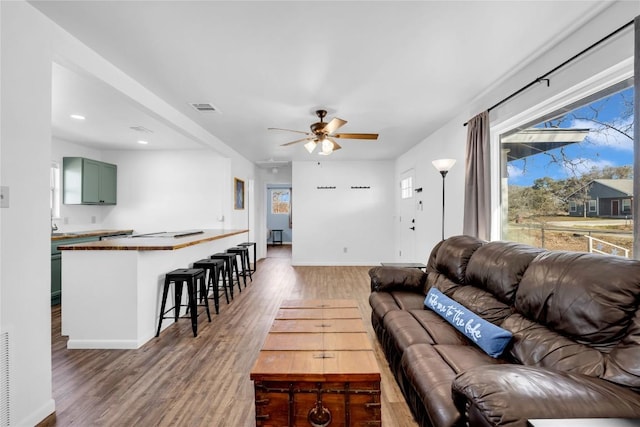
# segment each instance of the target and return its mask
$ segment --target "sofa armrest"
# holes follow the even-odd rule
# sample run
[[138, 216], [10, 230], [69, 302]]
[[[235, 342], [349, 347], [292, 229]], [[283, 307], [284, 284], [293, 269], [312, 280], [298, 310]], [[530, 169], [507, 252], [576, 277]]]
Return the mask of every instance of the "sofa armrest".
[[424, 294], [424, 287], [426, 282], [427, 274], [420, 269], [412, 268], [392, 267], [386, 266], [378, 266], [370, 269], [369, 274], [371, 281], [371, 291], [375, 292], [399, 290], [412, 291], [418, 293]]
[[460, 413], [467, 417], [469, 425], [488, 426], [527, 426], [527, 419], [544, 418], [640, 418], [640, 395], [630, 389], [602, 379], [576, 374], [520, 365], [477, 366], [460, 374], [452, 382], [452, 391], [455, 404]]

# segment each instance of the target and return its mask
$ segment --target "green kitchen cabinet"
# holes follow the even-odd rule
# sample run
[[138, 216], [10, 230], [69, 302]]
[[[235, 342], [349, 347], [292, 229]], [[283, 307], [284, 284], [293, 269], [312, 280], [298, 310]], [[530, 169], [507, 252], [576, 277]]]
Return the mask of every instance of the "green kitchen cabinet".
[[52, 254], [51, 259], [51, 306], [56, 305], [61, 303], [61, 275], [62, 255], [59, 253], [55, 254]]
[[90, 159], [78, 157], [63, 157], [63, 204], [94, 204], [115, 205], [117, 201], [117, 167], [116, 165]]

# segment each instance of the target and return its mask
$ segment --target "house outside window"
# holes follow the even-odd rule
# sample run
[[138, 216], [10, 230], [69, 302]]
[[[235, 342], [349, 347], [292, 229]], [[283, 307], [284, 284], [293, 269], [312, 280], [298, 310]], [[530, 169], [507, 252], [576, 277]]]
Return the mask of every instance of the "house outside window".
[[589, 200], [589, 212], [596, 212], [597, 210], [597, 201], [595, 200]]
[[622, 202], [622, 212], [627, 214], [631, 212], [631, 199], [623, 199]]
[[569, 208], [570, 212], [576, 212], [577, 210], [577, 206], [575, 201], [570, 201], [569, 204]]

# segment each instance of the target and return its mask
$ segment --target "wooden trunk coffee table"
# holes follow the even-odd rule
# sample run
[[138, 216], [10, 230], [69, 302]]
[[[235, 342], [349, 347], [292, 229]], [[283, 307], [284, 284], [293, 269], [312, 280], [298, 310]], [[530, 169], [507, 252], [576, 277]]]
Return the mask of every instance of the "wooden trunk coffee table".
[[281, 307], [250, 374], [255, 390], [256, 425], [266, 427], [298, 426], [329, 427], [371, 426], [381, 425], [380, 372], [356, 302], [352, 300], [285, 300]]

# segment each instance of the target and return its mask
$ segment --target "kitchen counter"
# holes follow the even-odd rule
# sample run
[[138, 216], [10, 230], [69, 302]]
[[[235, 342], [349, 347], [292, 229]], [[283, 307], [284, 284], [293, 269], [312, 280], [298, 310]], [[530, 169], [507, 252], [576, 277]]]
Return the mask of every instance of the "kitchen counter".
[[92, 230], [73, 232], [56, 232], [52, 233], [51, 238], [52, 241], [57, 241], [71, 239], [90, 237], [102, 237], [118, 235], [123, 234], [132, 234], [134, 230], [120, 230], [117, 229], [113, 230]]
[[59, 246], [59, 250], [66, 251], [70, 250], [77, 251], [143, 251], [166, 250], [175, 250], [240, 234], [248, 232], [245, 230], [188, 230], [184, 232], [172, 232], [152, 233], [141, 235], [133, 235], [120, 238], [111, 239], [94, 242], [81, 243], [67, 246]]
[[[63, 287], [61, 311], [62, 315], [62, 335], [68, 336], [67, 348], [102, 349], [137, 349], [155, 336], [161, 303], [162, 291], [166, 273], [179, 268], [189, 268], [196, 262], [248, 240], [248, 229], [232, 230], [189, 230], [185, 232], [157, 233], [112, 238], [105, 240], [59, 246], [62, 256], [62, 283]], [[174, 322], [163, 322], [163, 328], [171, 327]], [[200, 317], [199, 321], [207, 321]]]

